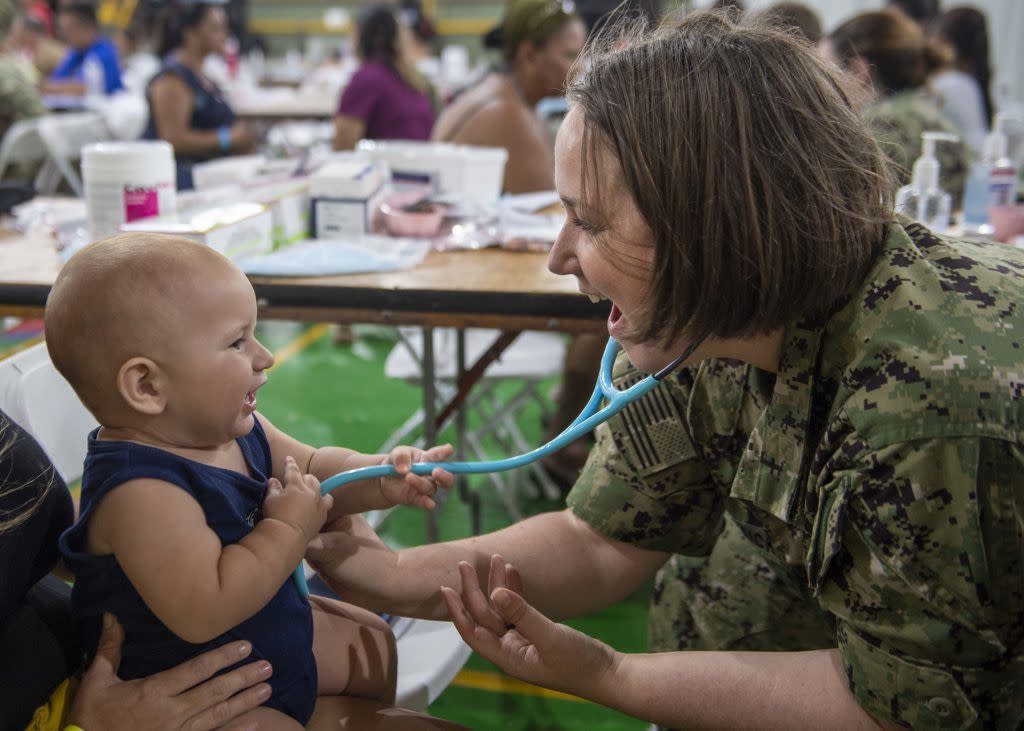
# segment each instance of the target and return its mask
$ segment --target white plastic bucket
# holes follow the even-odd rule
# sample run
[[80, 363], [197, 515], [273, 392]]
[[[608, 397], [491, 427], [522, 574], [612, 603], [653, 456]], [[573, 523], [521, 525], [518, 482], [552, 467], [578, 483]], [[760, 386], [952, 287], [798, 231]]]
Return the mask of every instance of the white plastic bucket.
[[176, 208], [176, 171], [172, 147], [165, 141], [139, 141], [135, 142], [106, 142], [87, 145], [82, 150], [82, 171], [91, 240], [97, 240], [117, 234], [123, 224], [145, 218], [173, 213]]

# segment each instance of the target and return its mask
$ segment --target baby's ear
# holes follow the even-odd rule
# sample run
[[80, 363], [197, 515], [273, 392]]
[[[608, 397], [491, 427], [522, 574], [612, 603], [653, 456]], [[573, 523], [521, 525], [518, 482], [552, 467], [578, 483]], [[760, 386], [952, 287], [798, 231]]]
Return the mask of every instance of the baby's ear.
[[132, 410], [146, 415], [153, 416], [161, 414], [166, 406], [166, 397], [163, 386], [164, 382], [162, 371], [152, 360], [142, 357], [134, 357], [122, 364], [117, 375], [117, 390], [126, 403]]

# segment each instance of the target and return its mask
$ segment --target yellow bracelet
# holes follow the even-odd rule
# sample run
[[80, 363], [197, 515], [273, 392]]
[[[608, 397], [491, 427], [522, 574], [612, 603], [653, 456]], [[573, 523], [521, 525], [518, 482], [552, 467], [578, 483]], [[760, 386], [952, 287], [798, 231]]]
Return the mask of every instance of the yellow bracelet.
[[75, 725], [71, 724], [73, 725], [66, 725], [63, 730], [64, 731], [85, 731], [79, 726]]

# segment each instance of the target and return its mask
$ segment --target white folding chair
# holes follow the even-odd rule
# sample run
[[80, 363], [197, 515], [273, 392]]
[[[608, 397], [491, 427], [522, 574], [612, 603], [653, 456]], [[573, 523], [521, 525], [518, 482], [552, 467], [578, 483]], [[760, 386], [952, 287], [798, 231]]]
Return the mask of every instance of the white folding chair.
[[87, 449], [87, 434], [98, 425], [95, 419], [79, 400], [70, 385], [57, 371], [50, 360], [44, 342], [16, 354], [0, 362], [0, 407], [15, 421], [35, 437], [56, 467], [62, 478], [69, 484], [80, 478]]
[[[52, 161], [74, 192], [80, 197], [85, 195], [81, 177], [73, 164], [81, 158], [81, 149], [88, 144], [111, 140], [112, 136], [101, 115], [95, 112], [84, 112], [45, 116], [38, 121], [38, 131], [46, 150], [49, 160]], [[53, 189], [41, 192], [52, 193]]]
[[[49, 358], [45, 344], [39, 344], [0, 361], [0, 409], [35, 437], [67, 483], [80, 479], [87, 448], [87, 435], [97, 422], [81, 403], [71, 387], [56, 370]], [[399, 665], [397, 699], [399, 705], [422, 712], [439, 695], [461, 669], [471, 652], [451, 623], [393, 617], [392, 628], [397, 640]]]
[[[469, 458], [487, 460], [528, 451], [537, 446], [529, 443], [518, 426], [517, 419], [528, 405], [538, 405], [544, 414], [548, 405], [540, 389], [543, 380], [561, 373], [566, 346], [565, 338], [557, 333], [523, 332], [484, 373], [462, 406], [468, 417], [478, 423], [462, 435], [464, 450]], [[488, 473], [487, 478], [498, 492], [510, 517], [515, 521], [524, 517], [517, 497], [521, 490], [535, 495], [534, 486], [539, 486], [549, 499], [555, 499], [561, 494], [548, 475], [535, 463], [522, 469], [504, 473]], [[389, 354], [385, 364], [385, 374], [389, 377], [415, 382], [422, 382], [423, 334], [418, 328], [399, 328], [400, 341]], [[439, 408], [457, 392], [457, 330], [440, 328], [434, 330], [435, 384]], [[466, 367], [472, 364], [486, 351], [499, 335], [498, 330], [470, 328], [464, 331]], [[403, 441], [422, 442], [423, 410], [419, 408], [380, 448], [384, 452]], [[488, 449], [488, 444], [496, 444], [500, 454]], [[516, 382], [511, 389], [501, 387], [508, 382]]]

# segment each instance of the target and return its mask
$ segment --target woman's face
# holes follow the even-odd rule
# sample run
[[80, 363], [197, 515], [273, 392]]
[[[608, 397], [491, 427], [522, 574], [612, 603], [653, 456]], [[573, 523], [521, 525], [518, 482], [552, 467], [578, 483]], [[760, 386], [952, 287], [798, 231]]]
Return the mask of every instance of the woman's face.
[[221, 7], [216, 6], [208, 8], [199, 24], [195, 29], [202, 51], [206, 54], [222, 54], [228, 37], [228, 20], [225, 10]]
[[543, 88], [545, 96], [557, 96], [562, 94], [570, 68], [582, 51], [586, 41], [586, 30], [582, 21], [574, 18], [542, 45], [537, 47], [534, 61], [539, 87]]
[[[681, 349], [675, 337], [666, 343], [647, 343], [636, 340], [633, 333], [643, 328], [650, 314], [647, 309], [654, 262], [654, 236], [624, 185], [618, 160], [608, 150], [600, 149], [595, 167], [588, 167], [587, 189], [593, 198], [589, 209], [582, 201], [582, 146], [583, 116], [575, 106], [562, 123], [555, 145], [555, 185], [566, 209], [566, 221], [549, 255], [548, 268], [555, 273], [575, 276], [582, 293], [611, 300], [612, 306], [607, 325], [609, 334], [621, 344], [633, 364], [643, 372], [653, 373], [671, 361]], [[599, 178], [599, 199], [593, 192]]]

